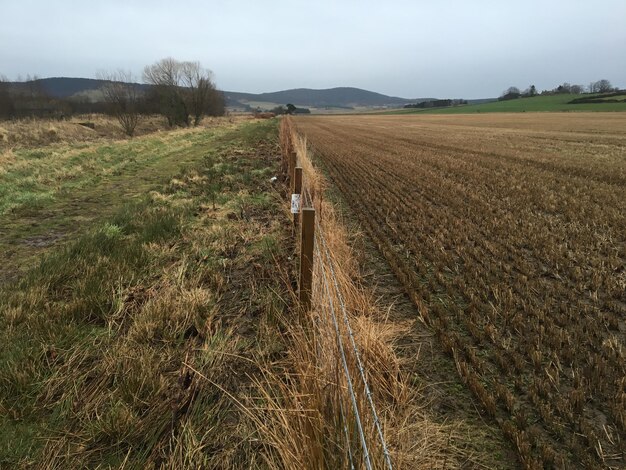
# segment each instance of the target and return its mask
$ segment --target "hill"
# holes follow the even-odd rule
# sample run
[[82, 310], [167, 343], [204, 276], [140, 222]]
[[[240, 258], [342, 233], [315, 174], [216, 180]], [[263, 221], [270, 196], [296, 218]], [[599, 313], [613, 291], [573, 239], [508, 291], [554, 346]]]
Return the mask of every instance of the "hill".
[[[356, 108], [402, 108], [405, 104], [427, 101], [435, 99], [430, 97], [409, 99], [400, 97], [390, 96], [354, 87], [337, 87], [326, 89], [319, 89], [301, 88], [255, 94], [232, 91], [223, 91], [226, 101], [226, 105], [232, 109], [249, 110], [259, 107], [265, 111], [277, 106], [291, 103], [299, 107], [318, 109], [352, 110]], [[53, 98], [87, 98], [93, 102], [101, 101], [102, 97], [98, 90], [104, 85], [105, 81], [96, 79], [64, 77], [54, 77], [36, 80], [35, 84], [40, 87]], [[461, 108], [428, 110], [404, 110], [396, 112], [467, 112], [459, 109], [475, 109], [477, 104], [493, 101], [495, 99], [484, 99], [482, 100], [469, 100], [470, 105]], [[24, 82], [12, 82], [14, 88], [30, 86]], [[141, 84], [136, 84], [143, 89], [148, 89], [151, 85]]]
[[[273, 105], [284, 105], [288, 103], [303, 107], [324, 108], [328, 107], [341, 108], [366, 107], [400, 107], [407, 103], [424, 101], [432, 98], [410, 99], [389, 96], [370, 91], [352, 87], [339, 87], [327, 89], [314, 89], [302, 88], [257, 94], [228, 91], [224, 92], [227, 102], [227, 106], [246, 108], [259, 106], [263, 109]], [[99, 95], [93, 92], [101, 87], [106, 81], [95, 79], [64, 77], [38, 79], [35, 83], [54, 98], [66, 98], [74, 96], [90, 96], [97, 101]], [[26, 86], [24, 82], [13, 82], [14, 87]], [[142, 89], [150, 86], [141, 84]]]
[[422, 101], [429, 98], [413, 100], [398, 97], [394, 97], [353, 87], [338, 87], [327, 89], [316, 89], [300, 88], [268, 93], [254, 94], [249, 93], [225, 92], [227, 100], [227, 105], [233, 106], [254, 102], [277, 103], [282, 104], [291, 103], [297, 106], [318, 108], [331, 107], [343, 108], [383, 106], [402, 106], [410, 102]]
[[626, 103], [583, 103], [569, 104], [573, 99], [580, 98], [582, 95], [564, 94], [557, 95], [539, 96], [529, 98], [522, 98], [513, 100], [501, 101], [495, 101], [487, 103], [473, 104], [448, 108], [428, 109], [423, 110], [413, 109], [405, 109], [393, 111], [392, 114], [411, 114], [415, 113], [438, 114], [460, 114], [479, 113], [502, 112], [558, 112], [581, 111], [626, 111]]
[[[81, 78], [59, 77], [47, 78], [35, 80], [36, 85], [40, 86], [45, 92], [54, 98], [67, 98], [76, 95], [86, 95], [101, 88], [107, 81], [104, 80]], [[147, 89], [150, 85], [137, 84], [139, 87]], [[15, 82], [12, 84], [17, 87], [25, 83]]]

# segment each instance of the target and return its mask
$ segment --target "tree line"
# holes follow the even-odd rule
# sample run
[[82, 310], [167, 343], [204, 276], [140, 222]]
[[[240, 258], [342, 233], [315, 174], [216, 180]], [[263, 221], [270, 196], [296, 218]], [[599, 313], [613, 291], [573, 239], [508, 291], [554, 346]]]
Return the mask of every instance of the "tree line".
[[463, 105], [467, 105], [469, 101], [462, 99], [441, 99], [439, 100], [432, 100], [424, 101], [417, 103], [413, 103], [405, 105], [404, 104], [404, 108], [414, 108], [423, 109], [430, 108], [447, 107]]
[[551, 90], [543, 90], [540, 94], [534, 85], [532, 85], [523, 91], [514, 86], [510, 87], [502, 93], [498, 99], [501, 101], [535, 96], [540, 95], [570, 94], [595, 93], [608, 93], [620, 90], [614, 87], [608, 79], [602, 79], [595, 82], [591, 82], [588, 87], [581, 85], [565, 82]]
[[29, 78], [23, 83], [13, 83], [0, 76], [0, 118], [9, 119], [29, 116], [62, 118], [75, 114], [88, 112], [103, 113], [115, 116], [124, 132], [130, 136], [134, 134], [136, 127], [143, 115], [160, 114], [165, 117], [169, 126], [197, 126], [205, 116], [217, 116], [225, 114], [225, 99], [214, 83], [212, 71], [202, 67], [199, 62], [181, 61], [171, 58], [166, 58], [144, 68], [142, 76], [144, 85], [136, 83], [131, 73], [125, 71], [99, 72], [97, 78], [103, 82], [100, 92], [102, 98], [95, 100], [73, 97], [62, 99], [51, 97], [42, 86], [42, 82], [37, 77]]

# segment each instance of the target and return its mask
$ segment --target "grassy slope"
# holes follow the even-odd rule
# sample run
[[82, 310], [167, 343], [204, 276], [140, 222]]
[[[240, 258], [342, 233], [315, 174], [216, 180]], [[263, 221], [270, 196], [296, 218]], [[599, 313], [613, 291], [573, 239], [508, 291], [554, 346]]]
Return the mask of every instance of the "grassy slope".
[[[49, 252], [17, 279], [0, 286], [0, 467], [18, 468], [35, 465], [39, 468], [128, 467], [209, 468], [251, 465], [260, 457], [253, 429], [227, 397], [229, 393], [244, 401], [257, 370], [250, 359], [272, 358], [283, 347], [273, 321], [284, 308], [284, 287], [275, 275], [274, 261], [290, 265], [280, 247], [289, 246], [287, 219], [281, 211], [281, 198], [268, 179], [277, 172], [274, 122], [266, 122], [231, 131], [191, 131], [84, 149], [67, 150], [50, 157], [49, 149], [26, 151], [16, 156], [15, 164], [20, 173], [4, 173], [13, 186], [2, 193], [3, 218], [2, 244], [23, 237], [41, 212], [49, 217], [45, 230], [61, 226], [72, 240]], [[28, 254], [16, 251], [12, 259], [32, 260]], [[29, 187], [20, 186], [21, 180], [32, 181]], [[34, 165], [19, 165], [24, 159]]]
[[102, 144], [63, 144], [5, 152], [0, 158], [2, 165], [0, 173], [0, 251], [11, 261], [12, 267], [5, 264], [0, 268], [0, 279], [15, 274], [15, 269], [30, 265], [39, 252], [60, 240], [66, 239], [90, 226], [91, 222], [113, 213], [122, 204], [141, 197], [163, 179], [174, 174], [178, 169], [195, 162], [213, 139], [228, 132], [229, 126], [206, 131], [186, 130], [155, 134], [134, 139]]
[[556, 112], [579, 111], [626, 111], [626, 103], [578, 104], [566, 104], [572, 100], [581, 96], [565, 94], [563, 95], [541, 96], [504, 101], [499, 101], [476, 105], [471, 105], [448, 108], [419, 110], [413, 109], [404, 109], [386, 113], [389, 114], [460, 114], [477, 113], [500, 112]]

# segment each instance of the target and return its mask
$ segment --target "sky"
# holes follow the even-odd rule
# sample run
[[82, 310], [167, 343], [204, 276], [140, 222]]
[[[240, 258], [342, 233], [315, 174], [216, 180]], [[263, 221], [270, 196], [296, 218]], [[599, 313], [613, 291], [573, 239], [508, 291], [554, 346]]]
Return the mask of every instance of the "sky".
[[353, 86], [399, 97], [480, 98], [497, 96], [512, 85], [524, 90], [533, 83], [538, 90], [551, 89], [564, 82], [586, 85], [600, 79], [609, 79], [614, 85], [626, 89], [626, 1], [530, 0], [415, 0], [411, 1], [249, 0], [108, 0], [104, 1], [38, 0], [0, 0], [0, 74], [12, 80], [28, 74], [43, 77], [61, 76], [95, 78], [98, 71], [128, 70], [140, 81], [143, 67], [166, 57], [197, 61], [213, 71], [216, 84], [223, 90], [257, 93], [304, 87], [321, 89], [342, 86]]

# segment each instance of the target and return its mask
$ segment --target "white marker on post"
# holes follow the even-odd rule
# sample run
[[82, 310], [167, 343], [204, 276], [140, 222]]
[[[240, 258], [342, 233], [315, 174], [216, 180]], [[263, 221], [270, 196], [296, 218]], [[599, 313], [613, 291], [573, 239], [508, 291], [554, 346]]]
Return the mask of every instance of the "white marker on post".
[[294, 192], [291, 197], [291, 213], [293, 214], [297, 214], [300, 212], [301, 196], [300, 194], [295, 194]]

